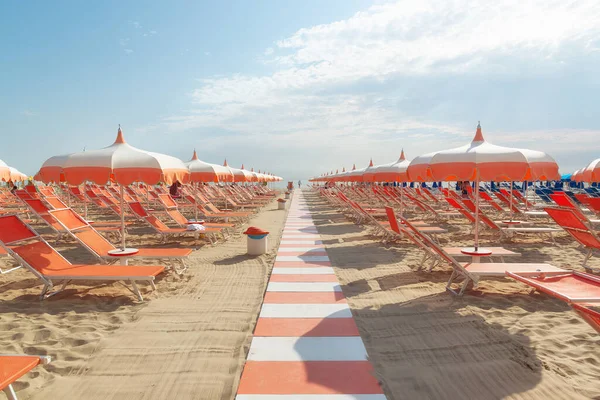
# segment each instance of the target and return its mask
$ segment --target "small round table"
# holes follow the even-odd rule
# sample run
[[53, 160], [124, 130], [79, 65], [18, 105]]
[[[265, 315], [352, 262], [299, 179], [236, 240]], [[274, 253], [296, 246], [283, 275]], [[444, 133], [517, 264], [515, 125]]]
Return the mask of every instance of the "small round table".
[[121, 265], [128, 265], [128, 259], [133, 256], [139, 253], [139, 249], [133, 248], [127, 248], [123, 249], [108, 250], [108, 255], [112, 257], [121, 257], [121, 262], [120, 260]]
[[488, 256], [492, 255], [492, 250], [484, 248], [480, 248], [476, 249], [473, 247], [469, 247], [471, 248], [462, 248], [461, 251], [462, 254], [468, 255], [472, 256], [472, 263], [476, 263], [480, 262], [482, 256]]

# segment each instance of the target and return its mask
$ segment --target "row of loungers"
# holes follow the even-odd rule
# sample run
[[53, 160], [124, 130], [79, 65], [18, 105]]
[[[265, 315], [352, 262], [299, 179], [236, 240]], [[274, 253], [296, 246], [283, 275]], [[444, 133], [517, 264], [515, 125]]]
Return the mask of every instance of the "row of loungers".
[[[487, 277], [510, 277], [531, 287], [565, 301], [600, 333], [600, 278], [593, 274], [558, 268], [548, 263], [504, 263], [504, 257], [516, 258], [521, 255], [501, 247], [485, 247], [492, 250], [492, 257], [499, 257], [503, 262], [460, 262], [456, 259], [464, 255], [458, 247], [441, 247], [435, 235], [446, 231], [441, 228], [429, 225], [423, 221], [413, 221], [397, 216], [394, 209], [388, 206], [384, 207], [387, 222], [375, 219], [384, 215], [381, 209], [366, 209], [340, 192], [334, 194], [330, 191], [325, 190], [320, 193], [333, 204], [339, 207], [357, 223], [368, 222], [369, 227], [386, 242], [408, 239], [419, 247], [424, 253], [420, 266], [429, 261], [428, 271], [437, 265], [447, 264], [453, 269], [446, 287], [448, 291], [456, 295], [462, 295], [472, 283], [474, 288], [481, 279]], [[588, 218], [575, 206], [561, 202], [562, 198], [557, 203], [568, 207], [546, 207], [543, 211], [543, 215], [555, 221], [560, 228], [549, 227], [539, 228], [528, 228], [527, 224], [512, 231], [531, 233], [552, 233], [566, 231], [587, 250], [583, 265], [588, 271], [593, 272], [586, 264], [594, 252], [600, 249], [600, 238], [591, 226], [595, 221]], [[447, 197], [447, 201], [473, 224], [477, 221], [469, 206], [469, 200]], [[511, 230], [511, 228], [500, 228], [501, 221], [495, 222], [481, 213], [480, 223], [494, 230]]]

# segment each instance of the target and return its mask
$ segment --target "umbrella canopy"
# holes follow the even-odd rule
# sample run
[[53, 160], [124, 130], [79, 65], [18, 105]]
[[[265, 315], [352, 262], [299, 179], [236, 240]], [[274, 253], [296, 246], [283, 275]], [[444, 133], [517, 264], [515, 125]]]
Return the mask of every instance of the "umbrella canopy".
[[393, 163], [385, 164], [375, 167], [373, 172], [365, 176], [365, 181], [382, 182], [404, 182], [408, 180], [407, 170], [410, 160], [406, 160], [403, 149], [399, 159]]
[[359, 169], [353, 169], [353, 171], [346, 175], [346, 176], [345, 180], [351, 182], [363, 182], [363, 178], [364, 174], [370, 172], [370, 170], [368, 170], [374, 168], [373, 163], [371, 158], [369, 165], [365, 168]]
[[205, 162], [198, 159], [196, 151], [195, 149], [191, 160], [185, 163], [190, 172], [190, 180], [193, 182], [233, 182], [234, 176], [231, 170], [227, 167]]
[[148, 184], [156, 184], [160, 182], [164, 182], [169, 185], [177, 181], [184, 183], [188, 181], [190, 173], [185, 165], [181, 160], [167, 155], [140, 150], [130, 145], [125, 142], [120, 126], [114, 144], [102, 149], [80, 152], [49, 158], [42, 166], [36, 177], [45, 182], [58, 182], [65, 181], [74, 185], [78, 185], [90, 181], [103, 185], [111, 180], [122, 185], [129, 185], [135, 182], [144, 182]]
[[10, 180], [10, 169], [8, 165], [1, 160], [0, 161], [0, 180], [6, 181]]
[[438, 181], [460, 181], [469, 180], [492, 181], [552, 180], [559, 179], [558, 166], [554, 159], [545, 153], [538, 151], [497, 146], [485, 141], [483, 137], [480, 124], [478, 124], [476, 134], [473, 140], [470, 144], [456, 148], [427, 154], [415, 158], [408, 167], [408, 175], [411, 181], [424, 180], [428, 177]]
[[577, 177], [578, 180], [584, 182], [600, 182], [600, 158], [591, 162], [588, 166], [581, 170]]
[[419, 180], [428, 177], [436, 181], [475, 181], [476, 218], [475, 227], [475, 249], [478, 249], [479, 219], [479, 181], [509, 181], [534, 180], [552, 180], [560, 178], [557, 165], [553, 158], [543, 152], [497, 146], [487, 142], [483, 138], [481, 126], [478, 124], [474, 139], [470, 144], [452, 149], [426, 154], [416, 158], [408, 166], [408, 176], [411, 181]]
[[9, 167], [10, 173], [10, 180], [15, 181], [26, 181], [28, 178], [28, 176], [19, 171], [15, 168], [11, 167]]

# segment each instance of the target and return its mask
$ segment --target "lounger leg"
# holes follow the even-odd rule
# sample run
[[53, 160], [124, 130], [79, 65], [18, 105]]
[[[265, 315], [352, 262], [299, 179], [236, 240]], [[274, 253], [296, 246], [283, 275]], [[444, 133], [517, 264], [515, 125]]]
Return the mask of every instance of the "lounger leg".
[[129, 281], [131, 282], [133, 289], [134, 294], [135, 294], [140, 301], [143, 301], [143, 298], [135, 281], [133, 280]]
[[152, 281], [151, 279], [150, 284], [153, 290], [156, 290], [156, 287], [153, 279]]
[[12, 384], [10, 384], [4, 389], [3, 390], [8, 400], [17, 400], [17, 397], [15, 392], [13, 388], [12, 389]]

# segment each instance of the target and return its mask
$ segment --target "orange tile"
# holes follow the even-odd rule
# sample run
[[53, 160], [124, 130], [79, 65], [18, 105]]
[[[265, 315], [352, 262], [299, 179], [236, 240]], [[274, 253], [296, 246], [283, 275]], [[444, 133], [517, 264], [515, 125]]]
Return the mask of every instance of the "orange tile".
[[296, 337], [307, 336], [315, 337], [334, 336], [360, 336], [357, 327], [352, 318], [259, 318], [255, 329], [254, 336]]
[[272, 274], [269, 282], [338, 282], [336, 275], [332, 274]]
[[264, 303], [275, 304], [322, 304], [345, 303], [347, 302], [342, 292], [266, 292], [264, 299]]
[[274, 267], [280, 268], [293, 267], [306, 267], [327, 266], [331, 266], [331, 262], [329, 261], [316, 261], [312, 262], [302, 261], [276, 261], [274, 265]]
[[325, 361], [293, 362], [247, 361], [245, 365], [238, 390], [238, 394], [382, 394], [382, 390], [373, 374], [373, 369], [369, 361]]

